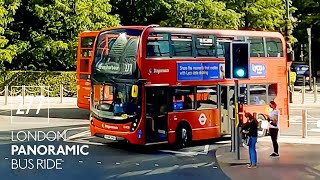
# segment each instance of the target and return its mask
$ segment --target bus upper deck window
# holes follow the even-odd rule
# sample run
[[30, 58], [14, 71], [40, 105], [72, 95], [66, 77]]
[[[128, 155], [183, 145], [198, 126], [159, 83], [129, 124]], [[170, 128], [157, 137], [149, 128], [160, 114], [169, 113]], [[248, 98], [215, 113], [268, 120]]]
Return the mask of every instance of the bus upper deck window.
[[266, 42], [267, 54], [268, 57], [283, 57], [283, 49], [282, 44], [279, 38], [266, 38]]

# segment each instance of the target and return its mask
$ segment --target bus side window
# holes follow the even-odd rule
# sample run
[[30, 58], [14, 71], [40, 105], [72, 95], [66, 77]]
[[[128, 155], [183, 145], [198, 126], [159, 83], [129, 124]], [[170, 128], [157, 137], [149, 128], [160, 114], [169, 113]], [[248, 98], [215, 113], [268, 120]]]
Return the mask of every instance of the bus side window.
[[172, 34], [171, 37], [172, 43], [172, 48], [173, 56], [178, 57], [192, 57], [192, 36], [190, 35], [184, 35], [176, 34]]
[[215, 57], [216, 43], [216, 39], [214, 35], [196, 35], [195, 41], [196, 47], [196, 56], [199, 57]]
[[250, 43], [250, 57], [265, 57], [264, 44], [263, 38], [261, 37], [249, 37], [248, 40]]
[[169, 57], [170, 55], [168, 34], [166, 33], [151, 33], [148, 38], [147, 43], [147, 57]]
[[277, 84], [276, 83], [274, 84], [270, 84], [268, 87], [268, 101], [274, 101], [277, 95]]
[[280, 39], [276, 38], [266, 38], [266, 42], [267, 54], [268, 57], [283, 57], [283, 50], [282, 45]]
[[250, 105], [264, 105], [268, 103], [267, 100], [266, 85], [251, 85], [249, 86], [250, 92]]
[[216, 109], [218, 108], [217, 103], [218, 105], [217, 99], [218, 101], [217, 93], [217, 89], [214, 85], [214, 87], [198, 87], [197, 90], [196, 99], [197, 97], [197, 109]]
[[172, 103], [173, 109], [172, 107], [173, 111], [185, 110], [190, 109], [195, 109], [194, 104], [194, 92], [193, 87], [189, 87], [185, 88], [177, 88], [173, 89], [172, 99], [173, 105]]

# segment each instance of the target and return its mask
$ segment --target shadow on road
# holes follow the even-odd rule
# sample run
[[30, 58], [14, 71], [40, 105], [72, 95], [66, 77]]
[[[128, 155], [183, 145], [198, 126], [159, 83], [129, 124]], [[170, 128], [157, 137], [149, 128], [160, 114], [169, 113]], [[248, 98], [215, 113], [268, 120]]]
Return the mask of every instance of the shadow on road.
[[158, 150], [169, 150], [182, 151], [186, 149], [198, 146], [209, 145], [218, 145], [220, 146], [225, 144], [229, 144], [229, 142], [224, 141], [228, 141], [232, 138], [228, 137], [223, 137], [221, 138], [211, 139], [209, 140], [195, 141], [190, 144], [184, 149], [177, 149], [174, 144], [163, 144], [146, 146], [142, 145], [134, 145], [130, 144], [125, 141], [111, 142], [101, 142], [101, 138], [95, 140], [97, 140], [96, 142], [100, 141], [101, 143], [105, 144], [105, 147], [108, 148], [118, 149], [124, 151], [131, 152], [129, 153], [148, 154], [162, 154], [158, 152], [160, 151]]

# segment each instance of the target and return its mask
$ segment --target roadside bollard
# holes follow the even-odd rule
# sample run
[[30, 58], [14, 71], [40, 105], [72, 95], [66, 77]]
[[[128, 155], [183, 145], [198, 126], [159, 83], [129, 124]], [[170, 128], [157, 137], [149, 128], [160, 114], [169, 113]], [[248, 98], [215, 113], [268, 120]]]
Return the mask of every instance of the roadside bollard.
[[306, 109], [302, 109], [302, 138], [307, 138], [307, 110]]
[[63, 103], [63, 84], [60, 84], [60, 103]]
[[5, 86], [5, 105], [9, 104], [8, 103], [8, 92], [9, 94], [8, 86]]
[[25, 103], [26, 89], [25, 85], [24, 84], [22, 87], [22, 97], [23, 99], [22, 100], [24, 106]]
[[318, 102], [317, 101], [317, 85], [315, 83], [314, 88], [314, 103]]
[[235, 152], [235, 145], [236, 147], [235, 140], [235, 118], [230, 118], [231, 126], [231, 152]]

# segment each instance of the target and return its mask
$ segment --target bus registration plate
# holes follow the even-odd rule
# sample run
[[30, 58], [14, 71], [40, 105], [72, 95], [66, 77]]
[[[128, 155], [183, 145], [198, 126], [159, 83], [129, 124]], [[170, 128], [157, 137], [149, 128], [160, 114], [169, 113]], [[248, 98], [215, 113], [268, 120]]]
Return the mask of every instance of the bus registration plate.
[[116, 137], [114, 136], [108, 135], [104, 135], [104, 138], [110, 140], [116, 140]]

